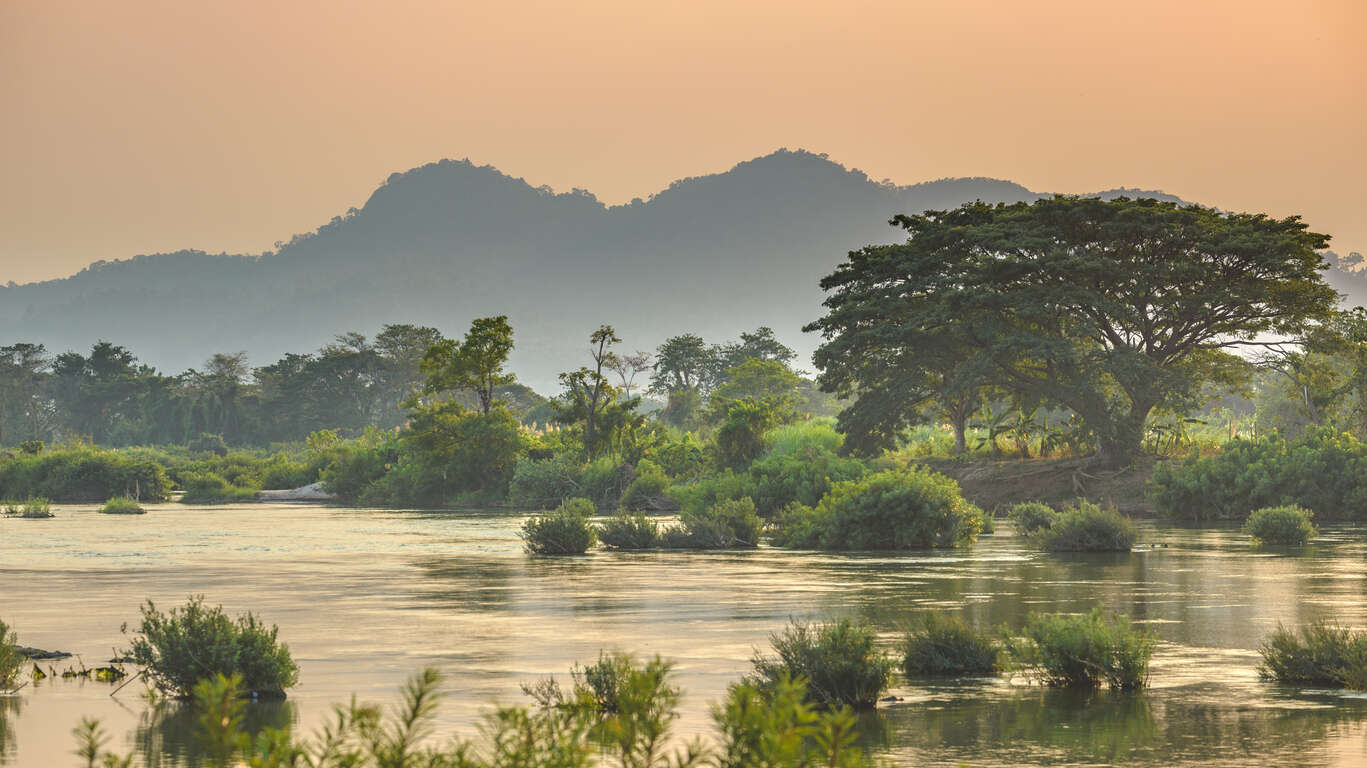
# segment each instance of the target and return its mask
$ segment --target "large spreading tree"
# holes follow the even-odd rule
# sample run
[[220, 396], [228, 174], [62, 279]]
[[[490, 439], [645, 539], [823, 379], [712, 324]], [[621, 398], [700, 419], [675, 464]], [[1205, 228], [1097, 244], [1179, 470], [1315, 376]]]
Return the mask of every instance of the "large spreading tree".
[[828, 314], [806, 328], [826, 338], [815, 357], [824, 390], [855, 398], [840, 418], [853, 448], [871, 451], [887, 446], [931, 399], [957, 393], [987, 381], [1028, 401], [1062, 404], [1077, 413], [1095, 435], [1099, 463], [1121, 467], [1140, 452], [1146, 417], [1157, 407], [1185, 411], [1208, 383], [1232, 383], [1250, 369], [1235, 351], [1294, 334], [1331, 314], [1338, 297], [1322, 280], [1324, 235], [1311, 232], [1298, 218], [1277, 219], [1150, 200], [1057, 197], [1028, 204], [968, 204], [954, 210], [896, 217], [892, 223], [908, 231], [907, 243], [859, 249], [822, 282]]

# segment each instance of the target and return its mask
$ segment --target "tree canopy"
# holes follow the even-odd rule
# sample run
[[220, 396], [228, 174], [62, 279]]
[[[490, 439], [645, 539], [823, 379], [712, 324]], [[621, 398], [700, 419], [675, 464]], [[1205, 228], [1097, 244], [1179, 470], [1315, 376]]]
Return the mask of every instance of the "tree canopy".
[[1075, 411], [1095, 434], [1100, 462], [1119, 466], [1139, 451], [1146, 417], [1156, 406], [1183, 412], [1209, 382], [1234, 382], [1250, 369], [1233, 352], [1276, 336], [1292, 336], [1331, 313], [1338, 297], [1321, 277], [1326, 236], [1309, 231], [1297, 217], [1277, 219], [1149, 200], [1059, 197], [1028, 204], [969, 204], [953, 210], [898, 216], [891, 222], [909, 233], [907, 243], [858, 249], [822, 282], [828, 314], [807, 327], [825, 338], [815, 357], [824, 390], [856, 398], [840, 419], [855, 449], [885, 445], [924, 403], [934, 379], [963, 383], [979, 374], [1025, 401], [1063, 405]]

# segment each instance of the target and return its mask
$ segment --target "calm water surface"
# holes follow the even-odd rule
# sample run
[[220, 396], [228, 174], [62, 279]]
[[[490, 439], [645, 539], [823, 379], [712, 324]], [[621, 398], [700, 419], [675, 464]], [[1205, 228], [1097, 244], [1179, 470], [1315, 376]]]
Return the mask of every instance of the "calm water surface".
[[[20, 634], [21, 644], [77, 652], [91, 666], [127, 644], [119, 626], [137, 623], [139, 604], [148, 597], [167, 608], [200, 593], [234, 613], [250, 609], [279, 627], [301, 668], [301, 684], [284, 704], [253, 707], [252, 721], [312, 731], [335, 703], [351, 697], [387, 703], [402, 679], [425, 665], [441, 668], [450, 694], [440, 715], [442, 733], [470, 735], [490, 702], [521, 703], [520, 684], [595, 658], [602, 647], [675, 658], [686, 696], [680, 724], [684, 733], [706, 733], [708, 705], [748, 668], [748, 658], [790, 618], [858, 617], [872, 621], [893, 641], [897, 628], [918, 609], [948, 607], [983, 625], [1019, 624], [1030, 611], [1085, 611], [1099, 602], [1154, 627], [1161, 640], [1152, 665], [1152, 688], [1138, 695], [1041, 690], [1020, 680], [898, 681], [891, 693], [903, 698], [863, 722], [868, 747], [904, 765], [1094, 765], [1367, 766], [1367, 697], [1280, 687], [1256, 679], [1257, 645], [1274, 626], [1330, 617], [1354, 626], [1367, 625], [1367, 530], [1330, 527], [1315, 545], [1295, 555], [1251, 552], [1237, 532], [1145, 526], [1140, 550], [1127, 555], [1052, 556], [1033, 552], [1007, 530], [961, 552], [886, 556], [834, 555], [762, 550], [744, 553], [613, 554], [563, 559], [529, 558], [515, 535], [522, 515], [496, 512], [421, 513], [271, 504], [199, 508], [166, 503], [139, 517], [104, 516], [85, 506], [58, 506], [53, 520], [0, 520], [0, 613]], [[135, 683], [114, 699], [107, 684], [48, 680], [0, 702], [0, 766], [74, 766], [70, 729], [85, 715], [100, 717], [118, 751], [136, 751], [149, 766], [194, 765], [188, 713], [145, 705]]]

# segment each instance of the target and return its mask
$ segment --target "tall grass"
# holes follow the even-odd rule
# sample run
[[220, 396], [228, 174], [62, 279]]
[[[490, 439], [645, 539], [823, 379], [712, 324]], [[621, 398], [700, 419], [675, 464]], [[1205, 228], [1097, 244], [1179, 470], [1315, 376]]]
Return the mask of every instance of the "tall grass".
[[903, 640], [903, 670], [907, 676], [969, 675], [984, 676], [995, 675], [1001, 667], [1002, 648], [1000, 642], [989, 633], [981, 632], [969, 626], [959, 617], [940, 612], [921, 613], [913, 622]]
[[756, 655], [752, 661], [753, 673], [749, 680], [760, 690], [775, 690], [786, 680], [805, 679], [807, 699], [819, 708], [829, 709], [847, 706], [857, 710], [872, 709], [890, 681], [895, 662], [877, 646], [877, 636], [872, 627], [846, 618], [835, 622], [811, 624], [793, 620], [782, 632], [770, 636], [774, 656]]
[[1329, 621], [1319, 621], [1304, 626], [1297, 632], [1279, 625], [1277, 629], [1260, 647], [1262, 662], [1258, 671], [1262, 677], [1286, 684], [1367, 690], [1367, 631], [1347, 629]]
[[1106, 612], [1099, 607], [1084, 615], [1030, 615], [1020, 638], [1013, 638], [1008, 644], [1012, 661], [1048, 686], [1093, 688], [1105, 686], [1115, 690], [1133, 690], [1147, 685], [1149, 661], [1157, 639], [1152, 632], [1133, 628], [1127, 616]]

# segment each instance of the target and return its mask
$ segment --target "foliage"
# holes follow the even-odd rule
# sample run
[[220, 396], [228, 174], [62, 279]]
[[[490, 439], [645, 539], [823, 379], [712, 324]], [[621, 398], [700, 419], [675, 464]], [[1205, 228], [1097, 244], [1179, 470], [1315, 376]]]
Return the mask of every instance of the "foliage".
[[644, 423], [644, 417], [636, 412], [641, 399], [620, 397], [622, 393], [608, 381], [603, 371], [612, 369], [620, 359], [611, 348], [622, 341], [611, 326], [603, 325], [590, 336], [592, 368], [582, 367], [575, 371], [562, 373], [559, 378], [565, 392], [555, 403], [557, 421], [570, 426], [580, 434], [585, 451], [591, 456], [621, 452], [625, 440]]
[[497, 388], [514, 383], [513, 375], [503, 371], [513, 347], [513, 332], [506, 315], [474, 319], [464, 339], [458, 346], [454, 340], [442, 339], [427, 349], [420, 368], [428, 377], [424, 390], [431, 393], [453, 390], [470, 390], [477, 396], [480, 412], [486, 415], [490, 413]]
[[964, 500], [956, 482], [942, 475], [918, 468], [885, 470], [854, 480], [836, 483], [815, 508], [795, 507], [779, 518], [774, 537], [775, 544], [782, 547], [838, 550], [898, 550], [955, 547], [972, 543], [981, 528], [981, 510]]
[[1367, 631], [1347, 629], [1327, 621], [1318, 621], [1303, 626], [1298, 632], [1280, 626], [1260, 647], [1262, 662], [1259, 669], [1260, 676], [1285, 684], [1367, 690]]
[[1055, 516], [1049, 526], [1038, 529], [1031, 537], [1043, 550], [1059, 552], [1129, 552], [1137, 535], [1134, 522], [1111, 506], [1104, 508], [1085, 500], [1078, 500], [1075, 505], [1064, 509]]
[[828, 422], [814, 421], [778, 427], [766, 433], [765, 440], [768, 450], [749, 467], [745, 491], [755, 502], [757, 512], [763, 517], [772, 517], [780, 510], [794, 504], [814, 506], [821, 500], [835, 483], [857, 479], [868, 471], [865, 462], [837, 455], [842, 443], [842, 437]]
[[17, 682], [19, 674], [25, 659], [20, 654], [17, 647], [17, 636], [4, 620], [0, 618], [0, 692], [4, 692], [13, 688]]
[[581, 495], [582, 463], [565, 452], [548, 459], [534, 459], [526, 457], [519, 459], [514, 466], [509, 495], [512, 503], [526, 507], [548, 507], [574, 496]]
[[107, 500], [100, 510], [101, 513], [108, 514], [144, 514], [146, 510], [132, 499], [124, 496], [118, 496]]
[[131, 642], [130, 655], [160, 691], [182, 698], [188, 698], [198, 682], [219, 675], [241, 675], [243, 689], [257, 697], [284, 698], [285, 690], [297, 684], [298, 669], [286, 645], [278, 641], [278, 629], [273, 625], [268, 628], [251, 613], [232, 619], [225, 614], [221, 606], [206, 607], [201, 596], [191, 596], [186, 604], [163, 613], [149, 600], [141, 608], [142, 619]]
[[873, 709], [879, 697], [889, 684], [895, 664], [891, 657], [877, 648], [877, 635], [871, 627], [846, 618], [835, 622], [814, 624], [792, 621], [781, 633], [771, 634], [770, 639], [775, 656], [756, 655], [752, 661], [754, 674], [746, 681], [767, 692], [775, 691], [784, 680], [806, 680], [808, 701], [821, 708], [828, 709], [848, 706], [858, 710]]
[[1243, 532], [1253, 538], [1255, 542], [1276, 545], [1303, 545], [1319, 533], [1311, 521], [1313, 513], [1299, 506], [1288, 505], [1286, 506], [1261, 508], [1250, 514], [1243, 527]]
[[1350, 435], [1321, 428], [1292, 443], [1275, 434], [1255, 440], [1234, 439], [1216, 456], [1157, 465], [1153, 478], [1153, 500], [1159, 511], [1168, 516], [1194, 520], [1242, 520], [1255, 508], [1297, 505], [1313, 511], [1320, 520], [1359, 519], [1367, 507], [1367, 445]]
[[720, 501], [704, 511], [684, 510], [680, 517], [680, 524], [665, 529], [662, 534], [662, 544], [667, 549], [713, 549], [752, 548], [758, 545], [763, 525], [756, 513], [754, 504], [747, 496], [741, 499]]
[[652, 549], [660, 546], [661, 536], [658, 524], [652, 519], [641, 513], [633, 515], [623, 511], [598, 527], [597, 538], [606, 548], [616, 550], [641, 550]]
[[642, 459], [636, 463], [634, 470], [635, 476], [623, 494], [619, 503], [620, 508], [629, 510], [652, 509], [659, 507], [662, 499], [666, 498], [665, 492], [670, 484], [669, 478], [659, 466], [648, 459]]
[[471, 494], [490, 499], [506, 498], [519, 459], [527, 450], [527, 439], [516, 416], [499, 404], [482, 413], [472, 413], [456, 403], [445, 402], [429, 406], [416, 406], [410, 413], [410, 423], [400, 436], [401, 448], [420, 480], [406, 478], [401, 485], [407, 488], [420, 487], [422, 492], [410, 493], [411, 502], [430, 504], [454, 498], [462, 494]]
[[542, 555], [582, 555], [596, 542], [596, 532], [588, 518], [597, 512], [591, 501], [581, 498], [573, 498], [567, 500], [552, 512], [532, 516], [524, 523], [520, 535], [530, 553]]
[[202, 433], [187, 443], [187, 449], [192, 452], [199, 453], [211, 453], [220, 456], [226, 456], [228, 452], [228, 447], [221, 434]]
[[1114, 690], [1134, 690], [1147, 685], [1149, 661], [1157, 639], [1151, 631], [1134, 629], [1126, 615], [1109, 613], [1098, 607], [1086, 615], [1052, 615], [1030, 614], [1021, 638], [1011, 638], [1007, 643], [1012, 660], [1041, 682], [1049, 686], [1093, 688], [1104, 685]]
[[852, 768], [868, 765], [857, 746], [856, 718], [851, 708], [817, 709], [808, 702], [807, 685], [781, 674], [779, 679], [763, 688], [744, 682], [731, 687], [724, 702], [713, 707], [713, 719], [721, 733], [719, 752], [716, 761], [717, 768]]
[[989, 384], [1010, 390], [1023, 401], [1065, 405], [1081, 417], [1096, 437], [1100, 464], [1123, 467], [1140, 451], [1146, 420], [1153, 408], [1189, 412], [1208, 383], [1234, 383], [1249, 376], [1249, 365], [1228, 350], [1252, 343], [1262, 334], [1294, 335], [1312, 322], [1329, 317], [1338, 297], [1321, 276], [1326, 236], [1310, 232], [1298, 218], [1278, 219], [1157, 201], [1056, 196], [1029, 203], [1001, 204], [971, 203], [954, 210], [894, 217], [910, 237], [904, 244], [871, 246], [855, 252], [820, 284], [827, 292], [827, 315], [806, 328], [827, 339], [814, 357], [826, 390], [856, 397], [844, 422], [860, 444], [868, 434], [877, 446], [906, 426], [908, 403], [920, 403], [898, 381], [921, 382], [929, 372], [967, 385], [981, 373]]
[[370, 486], [383, 478], [388, 471], [399, 461], [399, 447], [396, 442], [371, 432], [365, 439], [338, 445], [331, 450], [332, 460], [320, 473], [319, 477], [324, 489], [346, 503], [354, 503], [362, 500], [363, 495]]
[[903, 670], [907, 676], [958, 675], [988, 676], [997, 674], [1001, 667], [1002, 648], [996, 639], [969, 626], [961, 618], [942, 612], [924, 612], [916, 617], [903, 640]]
[[1057, 516], [1057, 512], [1049, 505], [1039, 502], [1023, 502], [1015, 504], [1008, 509], [1007, 516], [1014, 524], [1019, 534], [1026, 535], [1033, 534], [1039, 530], [1050, 527]]
[[253, 485], [242, 486], [230, 483], [221, 476], [211, 473], [192, 473], [185, 476], [181, 482], [185, 492], [180, 501], [186, 504], [212, 504], [254, 500], [261, 489]]
[[748, 397], [735, 401], [726, 401], [724, 420], [716, 430], [715, 437], [717, 463], [721, 468], [742, 471], [765, 450], [764, 434], [767, 430], [784, 422], [789, 414], [780, 403]]
[[165, 500], [169, 495], [171, 483], [163, 467], [151, 461], [138, 459], [110, 450], [101, 450], [85, 444], [50, 449], [38, 454], [22, 454], [9, 458], [0, 458], [0, 498], [44, 497], [61, 502], [101, 502], [115, 495], [130, 495], [143, 500]]

